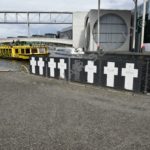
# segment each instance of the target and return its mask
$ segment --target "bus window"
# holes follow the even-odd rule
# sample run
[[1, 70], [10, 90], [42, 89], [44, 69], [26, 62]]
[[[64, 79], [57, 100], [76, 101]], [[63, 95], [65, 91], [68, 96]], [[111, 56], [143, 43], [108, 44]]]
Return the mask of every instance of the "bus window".
[[19, 54], [18, 53], [18, 49], [15, 49], [15, 53]]
[[37, 53], [37, 49], [35, 48], [33, 48], [32, 51], [33, 55], [35, 53]]
[[30, 49], [26, 49], [26, 54], [29, 54], [30, 53]]
[[23, 54], [24, 53], [24, 49], [21, 49], [21, 53]]

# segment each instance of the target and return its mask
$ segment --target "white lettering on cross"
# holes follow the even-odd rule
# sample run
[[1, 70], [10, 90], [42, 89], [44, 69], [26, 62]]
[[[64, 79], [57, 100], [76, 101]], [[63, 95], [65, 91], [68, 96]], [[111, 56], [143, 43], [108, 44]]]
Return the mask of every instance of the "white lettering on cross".
[[50, 58], [50, 61], [48, 62], [48, 66], [50, 69], [50, 77], [55, 77], [55, 73], [56, 63], [54, 60], [54, 58]]
[[30, 61], [31, 68], [31, 72], [34, 74], [35, 74], [35, 70], [36, 62], [35, 57], [32, 57]]
[[94, 61], [88, 61], [88, 63], [85, 67], [85, 72], [87, 72], [87, 82], [90, 83], [94, 83], [94, 73], [97, 73], [97, 68], [94, 64]]
[[64, 60], [65, 59], [60, 59], [60, 62], [58, 63], [58, 67], [60, 71], [60, 78], [65, 79], [65, 70], [67, 69], [67, 65]]
[[107, 65], [107, 67], [104, 67], [104, 74], [108, 75], [107, 76], [107, 81], [106, 85], [109, 87], [114, 87], [115, 76], [118, 75], [118, 69], [119, 68], [115, 67], [115, 63], [113, 62], [108, 62]]
[[39, 70], [39, 74], [42, 75], [43, 75], [43, 68], [45, 64], [43, 60], [43, 58], [39, 58], [38, 62]]
[[122, 76], [126, 77], [125, 78], [125, 83], [124, 88], [128, 90], [133, 90], [134, 80], [134, 78], [138, 78], [138, 69], [136, 69], [134, 68], [135, 64], [131, 63], [126, 63], [126, 68], [123, 68], [122, 71]]

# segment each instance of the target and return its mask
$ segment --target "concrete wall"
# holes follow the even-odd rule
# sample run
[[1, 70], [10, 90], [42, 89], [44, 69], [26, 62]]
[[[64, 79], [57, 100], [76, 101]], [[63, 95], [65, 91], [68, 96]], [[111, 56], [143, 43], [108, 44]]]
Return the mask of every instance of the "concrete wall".
[[[85, 37], [86, 32], [85, 34], [86, 26], [85, 28], [86, 19], [89, 18], [89, 23], [88, 23], [90, 26], [90, 32], [88, 36], [90, 37], [89, 42], [89, 49], [86, 48], [87, 51], [96, 51], [97, 49], [97, 45], [93, 38], [93, 29], [95, 24], [97, 20], [97, 10], [91, 10], [91, 11], [87, 13], [88, 12], [80, 12], [74, 13], [73, 18], [73, 46], [77, 48], [80, 47], [85, 47], [86, 40]], [[100, 16], [102, 17], [103, 16], [107, 14], [112, 14], [120, 16], [123, 19], [127, 26], [127, 35], [125, 43], [119, 48], [112, 51], [129, 51], [130, 38], [130, 34], [131, 18], [131, 13], [130, 11], [122, 10], [101, 10]]]
[[[115, 51], [129, 51], [130, 34], [130, 30], [131, 18], [131, 13], [130, 11], [114, 10], [101, 10], [101, 14], [100, 15], [101, 17], [107, 14], [112, 14], [120, 16], [125, 22], [128, 28], [127, 31], [128, 29], [128, 35], [127, 35], [125, 43], [119, 48], [114, 50]], [[90, 47], [89, 51], [96, 51], [97, 47], [97, 45], [95, 41], [93, 39], [93, 29], [95, 24], [97, 20], [97, 12], [98, 14], [97, 10], [91, 10], [88, 15], [90, 19], [90, 38], [91, 36], [90, 43]], [[108, 49], [104, 50], [107, 51], [107, 50]]]
[[73, 46], [76, 48], [83, 48], [85, 44], [85, 31], [84, 33], [85, 25], [85, 19], [88, 13], [89, 12], [77, 12], [73, 13]]

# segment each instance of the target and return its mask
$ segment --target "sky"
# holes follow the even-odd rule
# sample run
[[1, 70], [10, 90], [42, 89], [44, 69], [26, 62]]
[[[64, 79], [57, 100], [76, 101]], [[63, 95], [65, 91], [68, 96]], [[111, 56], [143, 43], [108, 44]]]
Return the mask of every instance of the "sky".
[[[4, 11], [2, 10], [9, 11], [69, 11], [73, 12], [78, 11], [88, 11], [91, 9], [97, 9], [97, 6], [98, 0], [0, 0], [0, 11]], [[27, 35], [27, 25], [0, 25], [0, 38], [6, 37], [15, 36]], [[129, 10], [134, 8], [134, 4], [133, 0], [101, 0], [101, 8], [104, 9], [129, 9]], [[55, 33], [57, 30], [61, 30], [61, 29], [66, 26], [50, 25], [31, 25], [31, 31], [30, 29], [31, 34], [42, 34], [51, 32]], [[142, 0], [139, 0], [139, 2], [140, 4]]]

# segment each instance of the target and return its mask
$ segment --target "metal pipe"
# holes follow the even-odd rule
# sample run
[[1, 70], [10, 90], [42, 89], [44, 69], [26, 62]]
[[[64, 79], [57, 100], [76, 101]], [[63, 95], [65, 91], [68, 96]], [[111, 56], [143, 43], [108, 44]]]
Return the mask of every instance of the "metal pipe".
[[102, 1], [98, 0], [98, 31], [97, 38], [98, 38], [97, 43], [97, 47], [99, 50], [100, 46], [100, 2]]
[[149, 72], [149, 68], [150, 60], [147, 60], [146, 67], [146, 71], [145, 80], [144, 93], [147, 93], [148, 91], [147, 92], [148, 88], [148, 82]]
[[133, 35], [133, 47], [132, 47], [134, 50], [135, 51], [136, 35], [137, 31], [137, 6], [138, 0], [133, 0], [135, 4], [134, 17], [134, 22]]
[[16, 13], [16, 22], [18, 22], [18, 13]]
[[27, 13], [27, 18], [28, 30], [28, 37], [30, 37], [30, 23], [29, 22], [30, 18], [29, 17], [29, 13]]
[[142, 49], [144, 45], [144, 41], [145, 27], [145, 22], [146, 12], [146, 8], [147, 0], [144, 0], [143, 9], [143, 14], [142, 25], [142, 29], [141, 42], [141, 47]]
[[40, 22], [40, 16], [41, 14], [39, 12], [39, 24]]

